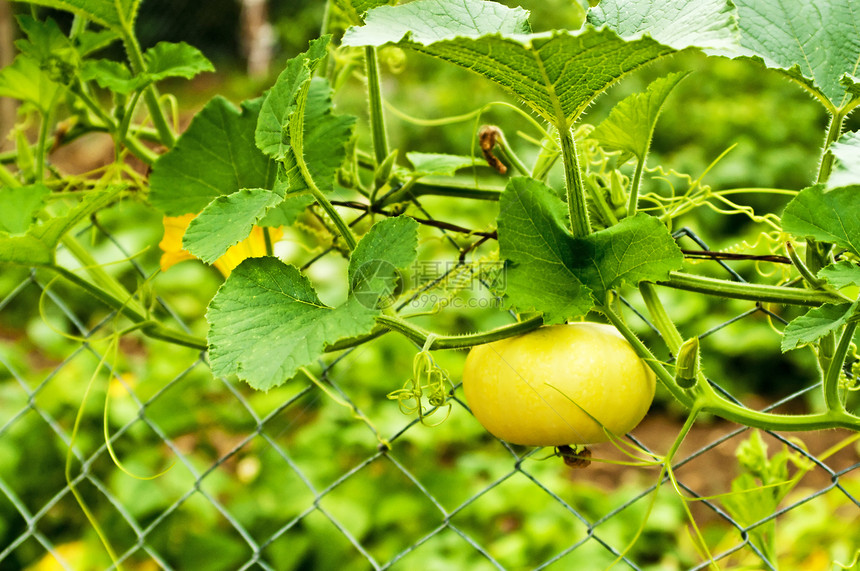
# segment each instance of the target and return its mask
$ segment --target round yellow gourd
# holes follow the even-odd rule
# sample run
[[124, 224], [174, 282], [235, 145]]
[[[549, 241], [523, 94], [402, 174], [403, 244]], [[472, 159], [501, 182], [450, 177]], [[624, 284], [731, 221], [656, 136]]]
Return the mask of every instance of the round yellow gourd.
[[463, 385], [467, 401], [474, 415], [489, 432], [510, 443], [540, 446], [585, 445], [606, 441], [609, 437], [604, 428], [619, 437], [633, 429], [647, 413], [655, 393], [655, 375], [618, 331], [610, 325], [591, 323], [573, 323], [543, 327], [523, 335], [473, 347], [468, 355], [463, 372]]

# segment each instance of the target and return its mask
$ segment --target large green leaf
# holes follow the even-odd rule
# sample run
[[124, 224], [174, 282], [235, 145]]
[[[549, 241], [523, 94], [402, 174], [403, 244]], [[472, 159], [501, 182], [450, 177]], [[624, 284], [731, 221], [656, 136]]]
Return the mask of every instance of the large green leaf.
[[36, 184], [18, 187], [0, 187], [0, 227], [0, 231], [15, 235], [25, 233], [35, 220], [35, 215], [44, 205], [44, 197], [50, 194], [50, 190], [43, 184]]
[[[350, 115], [338, 115], [333, 112], [332, 91], [327, 81], [315, 78], [311, 82], [304, 110], [303, 125], [303, 157], [309, 173], [317, 187], [324, 191], [333, 190], [337, 169], [345, 162], [347, 151], [347, 146], [353, 135], [356, 118]], [[289, 194], [306, 191], [308, 186], [296, 163], [295, 150], [291, 145], [284, 154], [282, 161], [285, 168]]]
[[782, 217], [783, 230], [799, 238], [810, 238], [849, 249], [854, 253], [860, 255], [860, 186], [850, 186], [827, 190], [821, 184], [802, 190], [786, 207]]
[[170, 77], [181, 77], [191, 79], [200, 73], [214, 71], [214, 66], [198, 49], [183, 42], [176, 43], [166, 42], [160, 42], [144, 53], [146, 73], [150, 81], [157, 82]]
[[259, 116], [255, 136], [257, 146], [266, 154], [281, 161], [290, 148], [288, 126], [290, 117], [296, 109], [298, 95], [303, 86], [311, 80], [311, 76], [316, 67], [326, 55], [326, 48], [330, 39], [327, 35], [326, 37], [311, 41], [307, 51], [289, 60], [273, 86], [266, 94]]
[[12, 236], [8, 233], [0, 231], [0, 263], [9, 263], [26, 266], [47, 266], [54, 263], [56, 248], [63, 236], [92, 214], [106, 207], [116, 199], [122, 188], [117, 187], [90, 192], [64, 215], [52, 218], [44, 223], [31, 225], [25, 234]]
[[623, 151], [643, 160], [648, 152], [658, 116], [669, 94], [689, 73], [673, 73], [653, 81], [644, 92], [632, 94], [613, 107], [608, 117], [595, 128], [588, 137], [598, 140], [604, 148]]
[[414, 219], [406, 216], [400, 216], [379, 221], [364, 235], [351, 255], [348, 270], [348, 277], [351, 296], [367, 307], [384, 309], [395, 303], [398, 291], [403, 286], [403, 278], [399, 270], [413, 263], [417, 255], [418, 236], [417, 232], [418, 224]]
[[417, 238], [417, 222], [406, 217], [381, 220], [359, 241], [350, 261], [350, 295], [343, 305], [333, 308], [322, 303], [307, 278], [294, 266], [287, 265], [274, 258], [254, 258], [245, 260], [231, 273], [210, 304], [207, 316], [210, 326], [209, 339], [211, 364], [214, 372], [220, 375], [235, 374], [255, 388], [265, 390], [281, 384], [294, 375], [300, 367], [311, 364], [322, 355], [325, 347], [343, 338], [359, 336], [370, 332], [380, 311], [379, 301], [391, 294], [392, 270], [401, 269], [413, 262], [416, 256]]
[[860, 266], [846, 260], [842, 260], [833, 264], [831, 264], [823, 268], [818, 272], [817, 276], [825, 280], [835, 288], [840, 289], [852, 286], [860, 286]]
[[857, 312], [858, 302], [834, 305], [829, 303], [810, 310], [804, 315], [794, 319], [785, 327], [781, 348], [783, 352], [794, 349], [802, 345], [815, 342], [823, 336], [839, 329]]
[[222, 97], [216, 96], [199, 112], [171, 150], [160, 157], [154, 165], [150, 179], [151, 186], [150, 199], [152, 204], [171, 216], [199, 212], [218, 196], [232, 194], [244, 188], [270, 188], [276, 165], [255, 146], [254, 137], [261, 100], [248, 101], [239, 109]]
[[71, 12], [119, 32], [132, 30], [137, 11], [141, 0], [15, 0]]
[[830, 145], [830, 149], [837, 161], [832, 173], [828, 181], [828, 186], [832, 188], [851, 185], [860, 185], [860, 132], [850, 132], [841, 136], [839, 140]]
[[283, 201], [283, 197], [277, 193], [266, 189], [243, 189], [233, 194], [217, 197], [196, 217], [190, 223], [183, 238], [183, 247], [196, 257], [207, 263], [212, 264], [232, 246], [248, 237], [254, 225], [267, 214], [269, 210]]
[[391, 0], [333, 0], [335, 5], [345, 14], [351, 23], [357, 24], [362, 22], [362, 16], [370, 9], [383, 5], [391, 3]]
[[836, 108], [843, 106], [853, 98], [848, 92], [847, 85], [842, 82], [843, 75], [856, 76], [860, 65], [860, 11], [855, 0], [834, 0], [820, 1], [798, 0], [733, 0], [738, 12], [742, 43], [748, 55], [761, 58], [766, 66], [786, 70], [788, 74], [818, 91]]
[[[379, 7], [367, 13], [364, 26], [349, 28], [342, 43], [353, 46], [395, 44], [449, 61], [482, 75], [514, 93], [539, 114], [559, 127], [566, 128], [605, 89], [626, 74], [658, 58], [688, 47], [728, 47], [734, 43], [734, 24], [726, 0], [675, 0], [667, 4], [680, 8], [665, 11], [666, 17], [649, 19], [649, 25], [622, 37], [608, 28], [598, 29], [590, 25], [575, 33], [565, 31], [537, 34], [528, 33], [526, 13], [520, 9], [510, 9], [492, 2], [479, 0], [419, 0], [405, 5]], [[611, 26], [615, 24], [607, 13], [592, 19]], [[684, 15], [684, 25], [680, 25], [672, 16]], [[646, 5], [639, 1], [630, 6]]]
[[458, 170], [476, 166], [486, 166], [486, 162], [477, 157], [434, 153], [428, 153], [410, 152], [405, 155], [412, 165], [414, 170], [410, 173], [413, 177], [436, 176], [454, 176]]
[[603, 303], [609, 290], [627, 283], [634, 284], [644, 280], [658, 281], [667, 279], [670, 271], [681, 268], [683, 260], [682, 253], [665, 227], [655, 218], [642, 213], [584, 238], [574, 238], [567, 228], [566, 206], [549, 187], [538, 181], [527, 178], [512, 178], [500, 198], [500, 214], [498, 220], [500, 255], [510, 263], [506, 270], [506, 294], [511, 304], [521, 311], [543, 311], [546, 323], [556, 323], [585, 314], [596, 303]]
[[274, 258], [248, 258], [235, 268], [211, 302], [206, 315], [211, 327], [208, 336], [210, 360], [213, 372], [218, 375], [236, 374], [254, 388], [267, 390], [281, 384], [294, 376], [300, 367], [311, 364], [323, 354], [325, 346], [346, 337], [358, 336], [373, 329], [375, 311], [362, 305], [352, 298], [339, 308], [331, 308], [322, 303], [308, 280], [296, 267], [285, 264]]
[[42, 114], [46, 113], [56, 99], [58, 92], [65, 88], [52, 80], [47, 72], [43, 71], [38, 60], [23, 54], [19, 54], [10, 65], [0, 69], [0, 97], [9, 97], [32, 103]]

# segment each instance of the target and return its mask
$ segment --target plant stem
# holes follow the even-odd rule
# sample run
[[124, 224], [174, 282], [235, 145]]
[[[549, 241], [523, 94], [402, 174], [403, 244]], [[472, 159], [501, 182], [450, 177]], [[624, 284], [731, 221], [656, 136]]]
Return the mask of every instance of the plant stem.
[[416, 197], [428, 195], [492, 201], [498, 201], [503, 189], [499, 188], [469, 186], [434, 182], [430, 183], [415, 182], [410, 185], [408, 181], [402, 188], [388, 196], [381, 202], [380, 206], [406, 201]]
[[636, 214], [638, 206], [638, 195], [645, 164], [645, 157], [641, 157], [637, 162], [632, 181], [628, 201], [628, 217], [632, 217]]
[[368, 45], [365, 49], [365, 58], [370, 122], [372, 143], [377, 167], [383, 163], [389, 154], [381, 91], [381, 81], [379, 72], [377, 52], [375, 47]]
[[347, 246], [350, 252], [355, 249], [357, 241], [349, 226], [324, 194], [315, 183], [304, 158], [303, 146], [304, 124], [304, 114], [310, 83], [306, 82], [297, 97], [297, 109], [294, 113], [289, 125], [290, 135], [295, 159], [304, 180], [315, 199], [325, 212], [329, 215]]
[[150, 320], [137, 309], [131, 306], [128, 301], [116, 297], [112, 294], [82, 278], [73, 272], [60, 266], [46, 266], [89, 293], [93, 296], [135, 323], [141, 325], [140, 331], [149, 337], [200, 350], [207, 350], [207, 344], [205, 340], [167, 327], [158, 322]]
[[568, 203], [571, 231], [574, 238], [581, 238], [591, 234], [591, 229], [586, 202], [585, 189], [573, 134], [568, 127], [559, 130], [561, 145], [562, 157], [565, 175], [565, 181]]
[[[153, 124], [159, 135], [161, 143], [169, 149], [173, 147], [176, 141], [176, 136], [170, 126], [159, 101], [159, 95], [155, 85], [150, 85], [144, 91], [144, 100], [150, 113]], [[139, 43], [130, 27], [126, 27], [123, 31], [123, 40], [131, 67], [134, 73], [138, 75], [146, 71], [144, 58]]]
[[845, 115], [838, 109], [831, 117], [831, 119], [825, 140], [821, 160], [820, 158], [819, 169], [816, 180], [816, 184], [824, 183], [828, 180], [831, 173], [834, 161], [834, 157], [829, 147], [840, 137], [844, 125]]
[[654, 324], [662, 337], [672, 355], [677, 356], [679, 350], [683, 342], [683, 338], [678, 331], [674, 323], [666, 312], [653, 284], [644, 281], [639, 284], [640, 292]]
[[850, 321], [845, 327], [841, 336], [838, 344], [831, 358], [823, 380], [823, 390], [825, 405], [829, 411], [836, 411], [845, 412], [844, 404], [840, 398], [839, 393], [839, 382], [843, 365], [857, 326], [857, 321]]
[[806, 289], [731, 281], [677, 272], [672, 271], [669, 280], [659, 282], [659, 285], [690, 291], [729, 298], [747, 300], [765, 303], [777, 303], [808, 306], [819, 306], [826, 303], [841, 303], [845, 301], [842, 297], [825, 291], [815, 291]]
[[674, 375], [670, 373], [640, 340], [619, 315], [608, 306], [602, 306], [597, 308], [612, 323], [631, 345], [639, 356], [654, 372], [657, 378], [663, 385], [680, 403], [689, 408], [694, 406], [695, 400], [675, 382]]
[[[523, 321], [500, 327], [489, 331], [473, 334], [449, 336], [437, 336], [428, 349], [434, 350], [451, 349], [463, 349], [523, 334], [538, 328], [544, 323], [541, 315], [537, 315]], [[408, 322], [403, 318], [392, 315], [381, 315], [376, 318], [378, 323], [392, 331], [396, 331], [423, 346], [426, 342], [430, 333]]]

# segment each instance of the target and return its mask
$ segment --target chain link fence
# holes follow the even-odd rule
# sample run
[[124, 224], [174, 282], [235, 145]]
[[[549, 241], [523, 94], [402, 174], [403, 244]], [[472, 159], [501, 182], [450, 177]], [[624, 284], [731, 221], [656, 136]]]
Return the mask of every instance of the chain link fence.
[[[801, 477], [783, 499], [776, 481], [744, 494], [725, 496], [739, 472], [734, 450], [752, 434], [746, 428], [713, 419], [696, 424], [672, 464], [677, 486], [658, 468], [595, 462], [585, 469], [569, 468], [549, 450], [515, 447], [491, 438], [473, 419], [453, 373], [452, 410], [446, 422], [432, 428], [399, 413], [397, 404], [384, 397], [408, 379], [414, 346], [392, 335], [332, 356], [318, 366], [318, 386], [302, 376], [266, 394], [209, 374], [205, 356], [129, 334], [113, 345], [117, 315], [93, 311], [81, 294], [51, 281], [51, 276], [33, 270], [25, 275], [6, 275], [0, 313], [0, 569], [458, 569], [672, 569], [739, 568], [834, 569], [856, 563], [860, 498], [860, 462], [852, 433], [766, 434], [772, 460], [782, 453], [791, 477]], [[666, 453], [680, 429], [679, 413], [663, 400], [627, 441], [655, 457]], [[88, 239], [111, 251], [118, 264], [145, 284], [151, 273], [114, 234], [97, 227], [86, 230]], [[748, 303], [733, 316], [698, 332], [704, 340], [756, 321], [780, 320], [778, 313]], [[821, 387], [812, 385], [791, 392], [767, 408], [797, 411], [816, 399]], [[626, 314], [653, 347], [660, 343], [633, 299]], [[156, 299], [158, 313], [181, 324], [182, 296], [169, 303]], [[593, 448], [594, 459], [627, 460], [610, 443]], [[462, 363], [462, 351], [433, 355], [452, 372]], [[692, 231], [678, 232], [679, 241], [709, 250]], [[20, 324], [20, 308], [43, 313], [41, 319]], [[729, 508], [727, 496], [757, 509]], [[460, 272], [470, 259], [462, 259], [447, 270]], [[742, 279], [726, 262], [717, 262], [735, 279]], [[453, 260], [460, 248], [450, 239]], [[315, 257], [315, 265], [336, 253]]]

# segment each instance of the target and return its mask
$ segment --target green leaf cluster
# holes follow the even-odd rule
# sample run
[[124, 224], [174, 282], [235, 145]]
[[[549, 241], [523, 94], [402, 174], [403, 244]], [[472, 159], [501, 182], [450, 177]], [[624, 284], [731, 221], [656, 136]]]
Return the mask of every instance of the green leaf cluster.
[[[821, 184], [803, 190], [787, 205], [782, 217], [782, 224], [785, 231], [795, 236], [831, 244], [852, 255], [854, 261], [842, 260], [831, 264], [821, 269], [816, 275], [834, 289], [854, 293], [853, 298], [858, 299], [856, 289], [852, 292], [847, 288], [860, 284], [860, 269], [856, 262], [860, 255], [860, 186], [848, 186], [830, 189]], [[789, 323], [785, 330], [782, 345], [783, 352], [817, 341], [826, 335], [839, 331], [849, 320], [856, 319], [860, 302], [845, 297], [846, 303], [829, 304], [813, 309]]]

